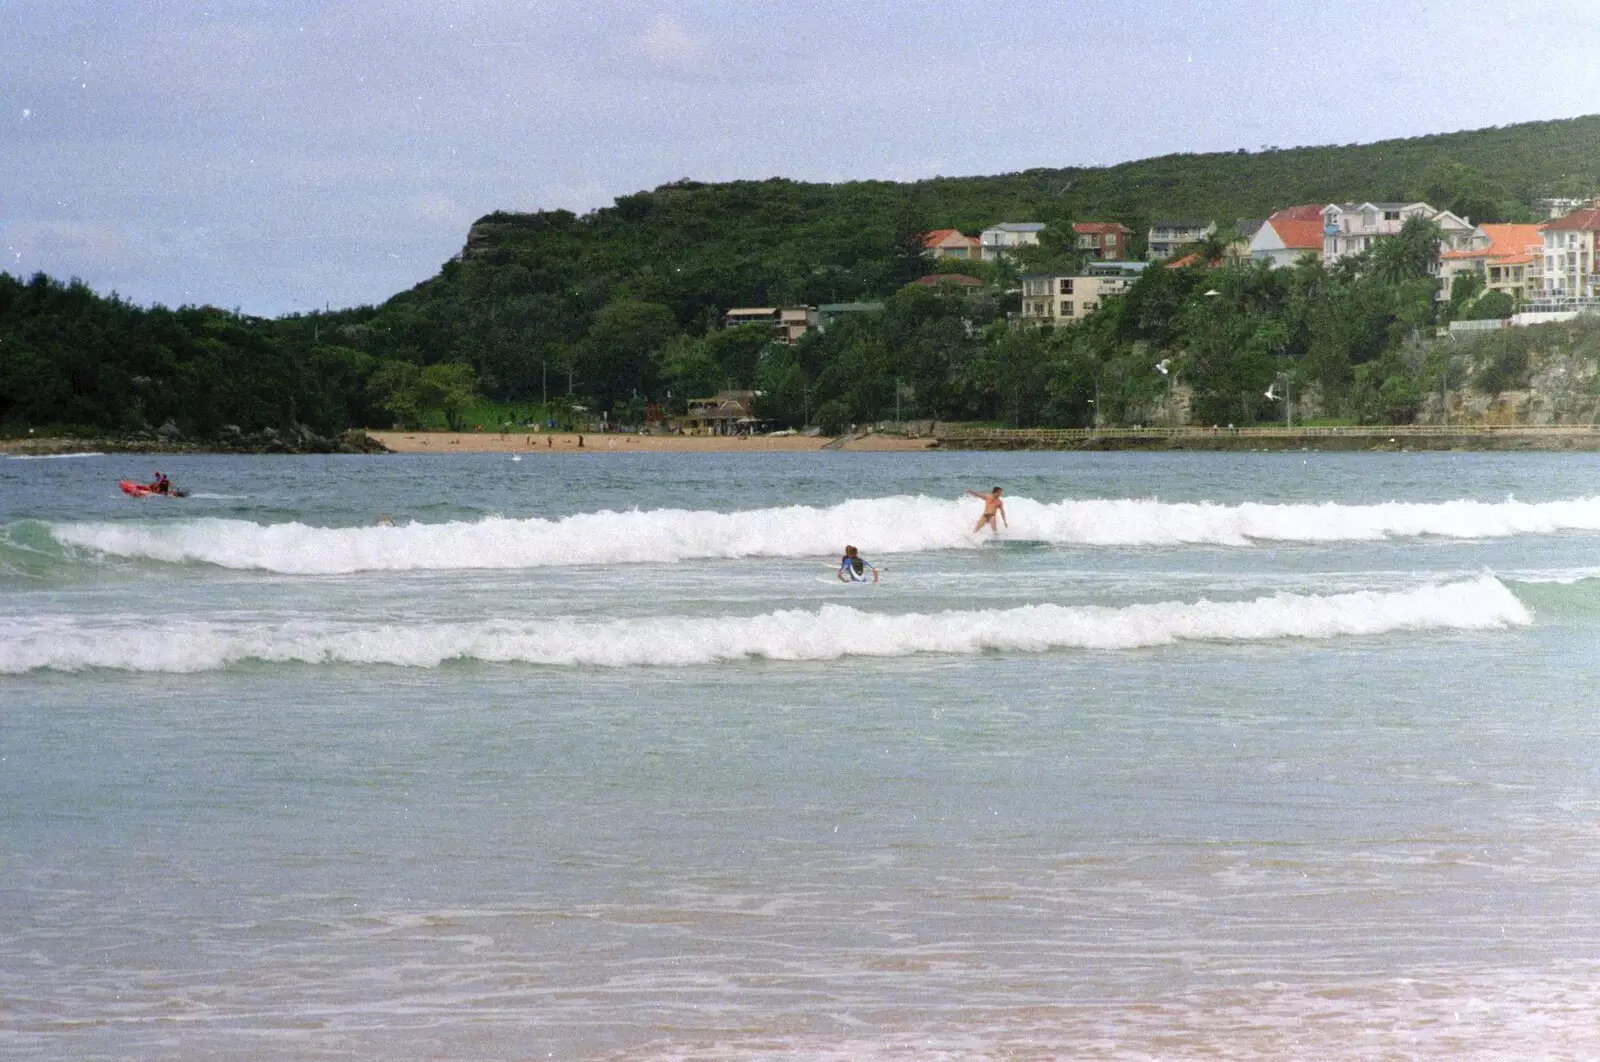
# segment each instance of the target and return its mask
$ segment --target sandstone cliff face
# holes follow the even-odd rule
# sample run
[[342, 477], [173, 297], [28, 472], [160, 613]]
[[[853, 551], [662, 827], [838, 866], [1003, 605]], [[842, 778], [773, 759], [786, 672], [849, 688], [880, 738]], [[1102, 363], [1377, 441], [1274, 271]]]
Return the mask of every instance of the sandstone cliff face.
[[[1459, 360], [1466, 383], [1447, 392], [1447, 415], [1438, 392], [1425, 396], [1417, 421], [1427, 424], [1506, 426], [1595, 425], [1600, 411], [1600, 320], [1580, 318], [1563, 324], [1511, 330], [1482, 337], [1456, 351], [1442, 348]], [[1493, 390], [1480, 385], [1498, 380], [1510, 385]], [[1507, 363], [1516, 369], [1508, 374]]]

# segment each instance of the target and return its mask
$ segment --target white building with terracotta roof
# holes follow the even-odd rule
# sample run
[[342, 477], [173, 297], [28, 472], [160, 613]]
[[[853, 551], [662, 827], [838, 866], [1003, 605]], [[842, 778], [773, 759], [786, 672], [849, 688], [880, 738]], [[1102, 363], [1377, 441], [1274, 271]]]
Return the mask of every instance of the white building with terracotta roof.
[[1321, 261], [1324, 250], [1323, 204], [1308, 204], [1275, 211], [1259, 228], [1250, 242], [1250, 256], [1253, 261], [1265, 261], [1275, 268], [1291, 266], [1308, 257]]
[[1589, 207], [1575, 211], [1543, 225], [1543, 295], [1546, 300], [1560, 302], [1581, 299], [1593, 299], [1600, 295], [1600, 207]]

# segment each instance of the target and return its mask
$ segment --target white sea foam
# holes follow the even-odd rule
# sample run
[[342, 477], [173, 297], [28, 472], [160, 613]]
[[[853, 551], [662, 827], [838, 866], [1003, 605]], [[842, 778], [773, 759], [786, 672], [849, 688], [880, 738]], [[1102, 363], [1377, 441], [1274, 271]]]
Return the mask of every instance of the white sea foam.
[[45, 460], [68, 459], [97, 457], [106, 456], [103, 452], [89, 452], [54, 453], [44, 454], [12, 454], [0, 455], [10, 460]]
[[[292, 574], [339, 574], [372, 570], [508, 568], [720, 558], [819, 556], [852, 542], [871, 555], [978, 547], [986, 538], [971, 531], [978, 503], [921, 497], [899, 496], [852, 501], [829, 507], [796, 506], [725, 513], [686, 510], [600, 511], [553, 519], [490, 518], [434, 524], [325, 528], [296, 523], [263, 525], [241, 520], [207, 519], [160, 522], [73, 523], [52, 525], [52, 533], [62, 542], [107, 553], [177, 563], [195, 562]], [[1154, 500], [1069, 500], [1047, 504], [1020, 497], [1007, 502], [1011, 525], [1002, 538], [1058, 545], [1168, 546], [1203, 545], [1247, 546], [1257, 542], [1318, 543], [1423, 536], [1469, 539], [1600, 529], [1600, 497], [1541, 503], [1468, 501], [1355, 505], [1165, 503]]]
[[431, 668], [452, 660], [605, 667], [680, 666], [747, 660], [824, 661], [850, 657], [899, 657], [924, 653], [968, 654], [984, 651], [1040, 652], [1057, 649], [1126, 650], [1189, 641], [1241, 641], [1374, 635], [1403, 630], [1482, 630], [1530, 624], [1531, 614], [1501, 582], [1487, 574], [1474, 580], [1389, 593], [1362, 592], [1325, 596], [1284, 594], [1237, 602], [1174, 602], [1113, 607], [1042, 604], [999, 610], [887, 614], [840, 606], [710, 618], [658, 617], [602, 621], [565, 618], [535, 621], [504, 619], [466, 623], [365, 625], [330, 621], [256, 623], [241, 619], [111, 623], [71, 617], [22, 617], [0, 621], [0, 673], [94, 668], [182, 672], [220, 669], [241, 661], [378, 664]]

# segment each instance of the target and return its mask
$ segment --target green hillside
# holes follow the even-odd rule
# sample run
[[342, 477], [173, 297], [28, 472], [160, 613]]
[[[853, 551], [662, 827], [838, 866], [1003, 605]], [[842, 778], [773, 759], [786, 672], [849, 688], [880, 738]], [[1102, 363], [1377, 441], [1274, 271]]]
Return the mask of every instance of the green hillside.
[[[681, 329], [703, 332], [727, 306], [807, 304], [880, 297], [925, 269], [915, 253], [915, 234], [948, 226], [972, 233], [1001, 220], [1117, 220], [1141, 236], [1154, 218], [1185, 217], [1231, 222], [1302, 202], [1425, 199], [1480, 221], [1531, 219], [1534, 199], [1600, 190], [1600, 115], [1360, 145], [1163, 157], [1096, 169], [1042, 169], [993, 177], [937, 178], [909, 184], [869, 181], [819, 186], [780, 179], [712, 184], [682, 182], [619, 198], [614, 205], [579, 217], [564, 211], [490, 215], [474, 225], [462, 262], [390, 304], [399, 315], [442, 313], [441, 300], [476, 322], [479, 350], [501, 346], [508, 326], [521, 346], [569, 345], [582, 337], [586, 318], [617, 298], [667, 305]], [[485, 302], [498, 303], [495, 321], [477, 321]]]
[[[565, 402], [632, 418], [649, 402], [669, 406], [727, 386], [767, 391], [765, 415], [782, 423], [871, 420], [899, 408], [904, 415], [1081, 424], [1094, 414], [1093, 394], [1120, 379], [1102, 415], [1145, 416], [1156, 384], [1140, 369], [1154, 349], [1184, 359], [1201, 415], [1231, 421], [1271, 414], [1249, 395], [1283, 372], [1315, 385], [1329, 414], [1360, 418], [1409, 417], [1421, 379], [1399, 349], [1437, 324], [1439, 313], [1493, 315], [1464, 292], [1446, 307], [1436, 306], [1414, 254], [1252, 277], [1158, 276], [1152, 269], [1124, 302], [1054, 337], [1020, 336], [1005, 328], [1020, 269], [1072, 269], [1070, 221], [1119, 220], [1141, 237], [1155, 218], [1204, 218], [1224, 224], [1305, 202], [1422, 199], [1478, 221], [1532, 219], [1535, 199], [1600, 192], [1600, 115], [1359, 145], [1168, 156], [1103, 168], [1042, 169], [990, 177], [810, 184], [778, 179], [711, 184], [681, 180], [581, 216], [563, 210], [492, 214], [473, 224], [462, 252], [429, 280], [379, 306], [262, 321], [218, 313], [139, 309], [41, 280], [0, 285], [0, 421], [132, 428], [168, 419], [202, 434], [223, 423], [263, 426], [297, 418], [329, 431], [355, 419], [412, 422], [431, 414], [456, 419], [475, 394], [502, 403]], [[1044, 221], [1047, 239], [1018, 263], [938, 265], [980, 275], [985, 288], [957, 296], [904, 287], [935, 266], [920, 255], [921, 233], [950, 226], [971, 234], [1000, 221]], [[719, 329], [727, 308], [883, 300], [887, 311], [774, 350], [760, 331]], [[1206, 317], [1186, 299], [1214, 289], [1231, 293]]]

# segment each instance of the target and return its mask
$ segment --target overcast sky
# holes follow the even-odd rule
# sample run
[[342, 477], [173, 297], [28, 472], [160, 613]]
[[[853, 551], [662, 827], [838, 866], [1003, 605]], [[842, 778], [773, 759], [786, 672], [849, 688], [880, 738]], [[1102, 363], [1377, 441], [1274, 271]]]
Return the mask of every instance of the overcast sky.
[[470, 222], [492, 210], [588, 209], [683, 176], [706, 181], [781, 176], [810, 181], [992, 174], [1037, 167], [1106, 164], [1174, 152], [1358, 142], [1600, 112], [1600, 5], [1591, 0], [1083, 0], [959, 3], [931, 0], [771, 3], [755, 0], [585, 3], [545, 0], [0, 0], [0, 271], [74, 277], [142, 304], [208, 303], [264, 315], [377, 302], [426, 278], [461, 247]]

